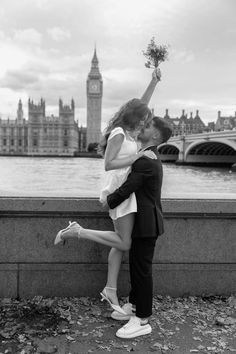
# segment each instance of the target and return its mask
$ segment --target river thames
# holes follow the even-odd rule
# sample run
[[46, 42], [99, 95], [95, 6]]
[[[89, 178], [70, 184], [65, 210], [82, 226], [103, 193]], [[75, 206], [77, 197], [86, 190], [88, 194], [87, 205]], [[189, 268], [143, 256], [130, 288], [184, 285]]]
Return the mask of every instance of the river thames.
[[[0, 157], [0, 164], [1, 168], [0, 179], [0, 196], [9, 197], [66, 197], [70, 198], [87, 197], [98, 197], [105, 176], [103, 159], [89, 158], [81, 158], [25, 157]], [[236, 173], [232, 173], [229, 168], [204, 167], [188, 166], [180, 166], [170, 163], [163, 163], [164, 174], [162, 194], [162, 198], [193, 199], [236, 199]]]

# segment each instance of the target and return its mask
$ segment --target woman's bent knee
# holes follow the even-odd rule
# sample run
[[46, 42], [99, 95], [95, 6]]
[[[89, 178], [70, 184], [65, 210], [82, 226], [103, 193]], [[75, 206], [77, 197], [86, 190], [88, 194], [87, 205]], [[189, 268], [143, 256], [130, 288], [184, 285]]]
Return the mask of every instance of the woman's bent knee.
[[131, 247], [131, 241], [129, 242], [124, 242], [122, 246], [123, 247], [123, 251], [129, 251]]

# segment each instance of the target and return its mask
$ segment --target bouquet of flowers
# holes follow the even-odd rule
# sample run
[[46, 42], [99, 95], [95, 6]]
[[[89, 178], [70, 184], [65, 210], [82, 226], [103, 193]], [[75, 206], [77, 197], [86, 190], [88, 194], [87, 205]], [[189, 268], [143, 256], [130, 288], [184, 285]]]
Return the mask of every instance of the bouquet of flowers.
[[144, 56], [147, 58], [147, 62], [145, 64], [146, 67], [149, 68], [157, 68], [161, 62], [163, 62], [168, 59], [168, 46], [166, 45], [158, 45], [155, 43], [155, 39], [156, 38], [152, 37], [150, 43], [149, 43], [146, 51], [143, 51]]

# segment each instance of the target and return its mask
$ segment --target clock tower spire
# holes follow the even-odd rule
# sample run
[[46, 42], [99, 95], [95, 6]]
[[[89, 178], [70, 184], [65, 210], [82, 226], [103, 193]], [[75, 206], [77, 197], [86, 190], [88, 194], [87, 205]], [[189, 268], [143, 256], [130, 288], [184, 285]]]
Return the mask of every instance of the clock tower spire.
[[87, 147], [91, 143], [95, 143], [100, 141], [101, 135], [101, 117], [102, 103], [103, 83], [101, 74], [99, 70], [99, 64], [96, 51], [96, 47], [95, 47], [93, 56], [91, 64], [91, 68], [87, 80]]

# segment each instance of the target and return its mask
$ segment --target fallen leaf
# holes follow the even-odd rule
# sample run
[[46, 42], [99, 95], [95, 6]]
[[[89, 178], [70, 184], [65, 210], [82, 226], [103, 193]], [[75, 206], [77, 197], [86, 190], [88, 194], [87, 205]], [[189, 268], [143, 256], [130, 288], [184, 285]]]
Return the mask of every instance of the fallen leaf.
[[199, 337], [193, 337], [194, 340], [198, 341], [202, 341], [203, 340]]
[[200, 350], [204, 350], [206, 348], [202, 345], [199, 345], [197, 348]]
[[225, 325], [229, 326], [227, 325], [232, 325], [236, 324], [236, 318], [230, 317], [224, 318], [220, 317], [217, 317], [215, 321], [216, 324], [219, 325], [225, 326]]
[[71, 341], [75, 341], [76, 340], [72, 337], [68, 335], [66, 335], [66, 338]]

